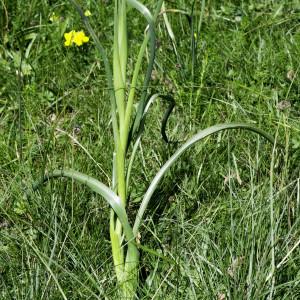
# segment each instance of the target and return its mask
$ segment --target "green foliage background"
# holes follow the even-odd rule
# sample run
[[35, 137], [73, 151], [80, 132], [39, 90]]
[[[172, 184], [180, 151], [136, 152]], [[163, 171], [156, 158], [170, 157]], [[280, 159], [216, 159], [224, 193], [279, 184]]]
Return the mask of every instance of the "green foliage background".
[[[168, 175], [153, 197], [141, 234], [141, 244], [177, 261], [175, 265], [148, 252], [142, 252], [140, 276], [139, 299], [299, 299], [300, 295], [300, 187], [299, 174], [300, 140], [299, 110], [300, 5], [298, 1], [206, 1], [201, 23], [201, 1], [180, 0], [165, 3], [175, 39], [173, 45], [162, 17], [158, 19], [157, 30], [158, 40], [156, 62], [152, 80], [152, 91], [174, 95], [177, 104], [168, 126], [168, 135], [173, 143], [166, 145], [160, 137], [160, 125], [165, 104], [157, 102], [153, 105], [146, 123], [147, 130], [142, 142], [141, 151], [133, 168], [134, 179], [130, 192], [130, 213], [134, 214], [149, 183], [159, 168], [176, 149], [176, 145], [201, 129], [217, 123], [239, 121], [255, 124], [273, 134], [285, 148], [284, 153], [276, 152], [262, 140], [248, 133], [235, 132], [223, 133], [193, 148]], [[81, 186], [63, 180], [53, 183], [28, 199], [24, 195], [34, 180], [53, 168], [69, 167], [94, 176], [110, 185], [113, 142], [109, 113], [110, 109], [103, 64], [92, 42], [78, 48], [64, 48], [64, 31], [83, 29], [79, 16], [67, 1], [36, 1], [2, 0], [0, 14], [0, 299], [61, 299], [58, 283], [69, 299], [114, 299], [115, 284], [108, 233], [109, 208], [100, 198]], [[89, 19], [108, 52], [112, 53], [113, 16], [112, 1], [80, 1], [93, 14]], [[131, 10], [129, 14], [130, 62], [132, 66], [143, 37], [144, 21]], [[273, 280], [268, 280], [272, 264], [271, 235], [275, 237], [275, 270]], [[275, 225], [270, 224], [270, 200], [273, 196]], [[56, 22], [49, 21], [53, 13], [60, 17]], [[147, 1], [148, 7], [153, 8], [154, 1]], [[272, 156], [275, 164], [272, 171]]]

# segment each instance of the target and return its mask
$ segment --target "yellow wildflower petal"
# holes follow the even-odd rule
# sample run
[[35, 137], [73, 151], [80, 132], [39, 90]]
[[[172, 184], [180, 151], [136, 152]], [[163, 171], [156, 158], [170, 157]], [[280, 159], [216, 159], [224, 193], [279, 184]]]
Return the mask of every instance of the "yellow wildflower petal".
[[81, 30], [80, 32], [76, 32], [74, 36], [74, 40], [73, 38], [74, 43], [78, 46], [80, 46], [83, 44], [82, 40], [82, 36], [83, 32]]
[[78, 46], [82, 46], [83, 43], [82, 40], [77, 38], [78, 39], [74, 39], [74, 43]]
[[83, 38], [83, 42], [86, 43], [89, 41], [89, 37], [85, 36]]
[[73, 30], [68, 33], [65, 33], [64, 35], [65, 41], [64, 45], [67, 46], [67, 47], [72, 45], [74, 39], [75, 31]]
[[89, 39], [85, 34], [83, 31], [79, 31], [74, 34], [74, 38], [73, 39], [74, 43], [78, 46], [80, 46], [84, 43], [88, 42], [89, 40]]
[[84, 13], [85, 16], [88, 17], [92, 15], [90, 11], [88, 10], [87, 9]]

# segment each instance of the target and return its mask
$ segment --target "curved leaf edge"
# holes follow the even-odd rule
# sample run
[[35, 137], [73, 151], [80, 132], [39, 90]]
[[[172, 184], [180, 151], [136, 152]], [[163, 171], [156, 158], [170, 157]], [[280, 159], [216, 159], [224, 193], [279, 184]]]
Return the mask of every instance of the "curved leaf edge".
[[263, 130], [252, 125], [244, 123], [230, 123], [226, 124], [218, 124], [207, 128], [200, 131], [183, 144], [169, 159], [161, 168], [155, 176], [151, 182], [144, 196], [138, 212], [136, 216], [135, 222], [133, 228], [133, 233], [136, 237], [140, 226], [145, 212], [152, 196], [156, 188], [164, 175], [183, 153], [196, 143], [213, 134], [217, 133], [221, 131], [233, 129], [242, 129], [257, 133], [263, 137], [272, 144], [275, 145], [276, 143], [275, 139], [269, 134]]
[[66, 169], [64, 170], [55, 170], [51, 173], [47, 174], [40, 180], [33, 183], [32, 186], [33, 191], [37, 191], [41, 185], [47, 182], [52, 179], [66, 177], [81, 183], [89, 187], [93, 191], [99, 194], [107, 201], [110, 206], [114, 211], [119, 219], [123, 227], [126, 238], [130, 245], [132, 241], [134, 242], [133, 230], [129, 223], [125, 208], [123, 206], [119, 197], [107, 186], [96, 179], [80, 172], [70, 169]]

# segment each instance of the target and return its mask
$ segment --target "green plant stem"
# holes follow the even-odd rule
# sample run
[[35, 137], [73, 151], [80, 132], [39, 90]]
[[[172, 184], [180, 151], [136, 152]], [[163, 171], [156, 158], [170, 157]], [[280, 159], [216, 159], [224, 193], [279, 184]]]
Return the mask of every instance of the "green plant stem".
[[[126, 177], [125, 162], [131, 117], [137, 80], [143, 57], [149, 40], [150, 40], [150, 61], [147, 71], [142, 92], [142, 99], [139, 106], [138, 114], [142, 117], [146, 102], [147, 90], [153, 68], [155, 53], [155, 42], [154, 19], [147, 8], [142, 4], [135, 0], [127, 0], [129, 4], [139, 10], [146, 18], [149, 25], [149, 32], [145, 38], [140, 50], [136, 64], [129, 93], [128, 104], [125, 104], [126, 86], [127, 48], [127, 33], [126, 0], [115, 0], [114, 21], [113, 67], [113, 75], [111, 75], [110, 67], [104, 50], [85, 16], [75, 0], [70, 0], [75, 6], [79, 12], [87, 28], [95, 42], [104, 60], [108, 82], [108, 86], [111, 94], [111, 106], [113, 122], [115, 147], [116, 155], [114, 160], [113, 175], [113, 189], [116, 189], [121, 203], [122, 208], [125, 212], [126, 202]], [[134, 237], [128, 233], [128, 228], [124, 228], [125, 221], [119, 218], [122, 214], [119, 215], [113, 207], [110, 216], [110, 234], [113, 258], [117, 277], [122, 289], [122, 297], [133, 299], [137, 285], [138, 263], [139, 252], [132, 240]], [[123, 228], [128, 243], [126, 257], [124, 262], [124, 250], [122, 238]], [[160, 0], [157, 9], [157, 15], [163, 1]], [[65, 173], [61, 173], [60, 176], [70, 176], [70, 174]], [[137, 120], [137, 129], [139, 126], [141, 120]], [[119, 125], [117, 121], [117, 114], [119, 119]]]
[[[111, 242], [112, 254], [115, 270], [118, 282], [122, 282], [123, 280], [124, 274], [123, 276], [124, 270], [124, 249], [122, 246], [121, 233], [117, 233], [116, 230], [116, 221], [120, 222], [116, 217], [115, 213], [113, 209], [111, 209], [110, 218], [110, 238]], [[116, 159], [116, 155], [117, 154], [113, 153], [113, 160], [112, 181], [112, 188], [114, 192], [117, 192], [117, 174]]]
[[110, 219], [110, 238], [111, 242], [112, 254], [115, 270], [118, 282], [122, 282], [124, 279], [124, 252], [122, 246], [122, 238], [121, 234], [118, 233], [115, 227], [116, 225], [115, 218], [115, 214], [113, 210], [111, 210]]
[[[127, 41], [126, 18], [126, 5], [125, 0], [115, 0], [114, 21], [114, 35], [113, 58], [113, 70], [115, 94], [119, 117], [120, 135], [118, 138], [118, 144], [116, 148], [116, 163], [117, 185], [117, 192], [125, 209], [126, 203], [125, 167], [125, 148], [124, 144], [126, 140], [123, 139], [125, 129], [124, 125], [125, 105], [125, 87], [126, 75], [127, 53]], [[112, 237], [116, 241], [116, 235], [120, 237], [118, 239], [121, 244], [122, 227], [120, 221], [117, 219]], [[122, 263], [124, 263], [123, 259]]]
[[[116, 161], [117, 175], [117, 185], [118, 195], [124, 208], [126, 207], [126, 187], [125, 166], [125, 151], [120, 142], [117, 151]], [[121, 236], [122, 230], [122, 226], [121, 224], [117, 219], [116, 224], [116, 230]]]

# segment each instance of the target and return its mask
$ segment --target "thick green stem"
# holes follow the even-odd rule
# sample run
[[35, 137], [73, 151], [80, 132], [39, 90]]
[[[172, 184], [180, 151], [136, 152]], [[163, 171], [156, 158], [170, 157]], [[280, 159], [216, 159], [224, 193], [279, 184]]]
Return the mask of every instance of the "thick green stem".
[[[141, 67], [142, 59], [150, 37], [151, 43], [151, 51], [150, 66], [148, 68], [145, 81], [146, 85], [143, 89], [143, 94], [142, 98], [145, 98], [145, 94], [152, 70], [155, 52], [155, 38], [153, 18], [147, 8], [135, 0], [128, 0], [128, 2], [140, 11], [146, 18], [149, 24], [150, 32], [145, 39], [142, 45], [136, 64], [129, 93], [128, 103], [125, 105], [127, 53], [127, 33], [126, 4], [126, 0], [115, 0], [114, 44], [114, 55], [113, 59], [114, 83], [115, 93], [118, 112], [120, 129], [116, 149], [116, 161], [114, 174], [116, 178], [117, 193], [125, 210], [126, 204], [126, 176], [125, 161], [133, 103], [138, 74]], [[111, 213], [110, 227], [110, 231], [114, 260], [118, 281], [120, 285], [122, 293], [122, 299], [134, 299], [138, 281], [138, 273], [139, 253], [134, 241], [128, 240], [126, 258], [124, 256], [122, 241], [122, 232], [123, 230], [121, 222], [116, 218], [114, 213]], [[161, 6], [162, 1], [160, 0], [159, 7]]]
[[[116, 218], [116, 215], [113, 209], [111, 209], [110, 220], [110, 236], [112, 251], [113, 260], [116, 274], [118, 282], [122, 282], [123, 280], [124, 266], [124, 249], [122, 248], [121, 233], [118, 234], [116, 231], [116, 221], [117, 219], [120, 224], [119, 219]], [[112, 188], [114, 192], [117, 192], [117, 172], [116, 155], [114, 152], [113, 156], [113, 160], [112, 181]]]
[[[122, 146], [122, 143], [119, 143], [117, 151], [116, 163], [117, 181], [117, 186], [118, 196], [120, 197], [122, 204], [125, 209], [126, 205], [126, 187], [125, 166], [125, 152]], [[118, 219], [116, 222], [116, 232], [118, 232], [121, 236], [122, 232], [122, 228], [121, 224]]]
[[[138, 273], [139, 253], [133, 235], [131, 239], [127, 240], [127, 245], [123, 245], [123, 240], [122, 233], [123, 229], [120, 220], [116, 216], [115, 212], [111, 209], [110, 222], [110, 235], [113, 258], [117, 280], [120, 286], [120, 292], [118, 296], [122, 299], [133, 299], [137, 287], [138, 279]], [[126, 187], [124, 188], [125, 175], [122, 179], [122, 172], [119, 171], [124, 167], [125, 155], [121, 151], [118, 153], [113, 155], [113, 163], [112, 182], [113, 190], [126, 196]], [[127, 246], [126, 258], [125, 259], [124, 252], [125, 246]], [[122, 206], [125, 206], [125, 204], [122, 199]], [[121, 163], [118, 163], [119, 159]]]
[[113, 210], [111, 210], [110, 221], [110, 236], [112, 251], [112, 255], [116, 274], [118, 282], [122, 282], [124, 279], [124, 252], [122, 246], [122, 240], [121, 242], [122, 237], [115, 229], [115, 214]]
[[125, 149], [122, 143], [123, 142], [120, 142], [117, 149], [116, 164], [117, 183], [117, 187], [118, 195], [119, 196], [124, 207], [125, 209], [126, 203], [126, 185], [125, 180], [126, 182], [125, 163]]

